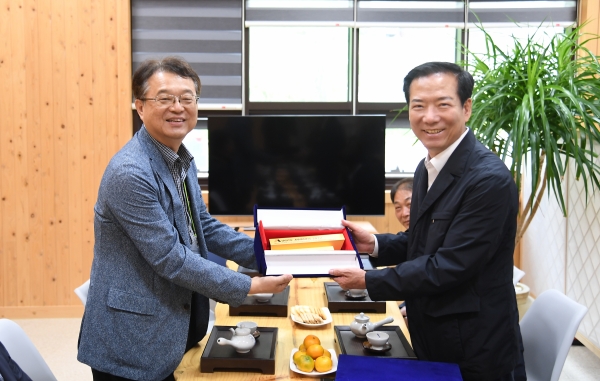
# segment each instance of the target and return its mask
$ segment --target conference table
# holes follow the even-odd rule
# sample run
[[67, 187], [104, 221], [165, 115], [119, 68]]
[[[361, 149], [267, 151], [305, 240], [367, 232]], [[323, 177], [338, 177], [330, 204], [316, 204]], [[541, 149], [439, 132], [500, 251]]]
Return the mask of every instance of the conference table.
[[[234, 326], [239, 322], [245, 320], [255, 321], [259, 327], [278, 327], [275, 355], [275, 374], [263, 374], [259, 372], [240, 372], [218, 371], [211, 373], [200, 373], [200, 366], [201, 357], [209, 338], [208, 334], [196, 347], [189, 350], [184, 356], [174, 374], [177, 381], [205, 380], [282, 380], [299, 379], [314, 380], [319, 378], [303, 375], [290, 369], [290, 357], [293, 349], [298, 347], [307, 335], [313, 334], [319, 337], [324, 348], [329, 349], [334, 349], [339, 357], [339, 347], [335, 341], [334, 326], [350, 326], [358, 312], [331, 313], [333, 322], [324, 326], [308, 328], [295, 323], [290, 317], [291, 307], [297, 305], [306, 305], [318, 307], [327, 307], [327, 298], [325, 291], [324, 282], [333, 282], [330, 278], [294, 278], [289, 284], [290, 289], [288, 301], [288, 317], [258, 316], [229, 316], [229, 305], [218, 303], [215, 311], [216, 317], [215, 326]], [[408, 331], [398, 307], [398, 302], [389, 300], [386, 304], [386, 313], [366, 312], [372, 322], [378, 322], [389, 316], [394, 317], [394, 322], [387, 325], [398, 326], [410, 342]], [[335, 378], [335, 373], [320, 376], [321, 379], [331, 379]], [[375, 233], [370, 223], [364, 222], [362, 226]], [[238, 269], [235, 264], [227, 261], [227, 266], [233, 269]], [[247, 225], [236, 223], [236, 226], [251, 226], [252, 224]], [[254, 235], [252, 230], [244, 232], [250, 235]]]

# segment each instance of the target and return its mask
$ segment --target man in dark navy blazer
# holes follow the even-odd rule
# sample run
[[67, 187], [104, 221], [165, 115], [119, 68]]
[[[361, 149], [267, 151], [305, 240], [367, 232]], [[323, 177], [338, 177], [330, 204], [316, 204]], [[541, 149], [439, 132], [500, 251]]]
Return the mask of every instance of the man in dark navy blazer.
[[404, 80], [404, 90], [408, 104], [411, 129], [428, 151], [427, 157], [418, 165], [415, 173], [410, 216], [410, 229], [408, 233], [371, 235], [353, 223], [344, 221], [344, 225], [351, 229], [359, 251], [368, 253], [377, 258], [377, 265], [398, 265], [393, 268], [369, 271], [353, 269], [333, 269], [329, 272], [343, 288], [367, 288], [372, 300], [405, 300], [410, 323], [409, 330], [414, 349], [419, 359], [459, 364], [464, 380], [521, 380], [525, 378], [522, 360], [522, 347], [515, 293], [512, 281], [518, 195], [515, 183], [505, 164], [478, 141], [466, 124], [471, 114], [473, 79], [469, 73], [453, 63], [430, 62], [412, 69]]

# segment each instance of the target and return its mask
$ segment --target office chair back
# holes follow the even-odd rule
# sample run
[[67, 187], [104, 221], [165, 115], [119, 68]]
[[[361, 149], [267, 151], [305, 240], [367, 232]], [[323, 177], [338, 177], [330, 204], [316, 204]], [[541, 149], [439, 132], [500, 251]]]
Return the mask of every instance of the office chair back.
[[528, 381], [558, 381], [563, 366], [579, 325], [587, 311], [586, 307], [574, 301], [559, 291], [551, 289], [544, 292], [535, 300], [521, 321], [520, 325], [523, 341], [525, 367]]
[[11, 320], [7, 319], [0, 319], [0, 340], [3, 344], [11, 357], [19, 366], [32, 380], [39, 381], [58, 381], [37, 349], [30, 339], [18, 324]]

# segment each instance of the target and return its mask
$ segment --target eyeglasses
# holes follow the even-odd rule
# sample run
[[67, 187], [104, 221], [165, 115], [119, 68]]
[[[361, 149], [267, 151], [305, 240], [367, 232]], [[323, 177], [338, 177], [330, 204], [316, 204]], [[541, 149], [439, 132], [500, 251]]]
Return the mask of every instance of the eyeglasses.
[[178, 97], [174, 95], [168, 94], [162, 94], [152, 98], [138, 98], [143, 101], [151, 100], [157, 102], [160, 107], [168, 107], [175, 104], [176, 100], [184, 107], [188, 107], [193, 105], [197, 103], [199, 96], [195, 96], [187, 94], [182, 95]]

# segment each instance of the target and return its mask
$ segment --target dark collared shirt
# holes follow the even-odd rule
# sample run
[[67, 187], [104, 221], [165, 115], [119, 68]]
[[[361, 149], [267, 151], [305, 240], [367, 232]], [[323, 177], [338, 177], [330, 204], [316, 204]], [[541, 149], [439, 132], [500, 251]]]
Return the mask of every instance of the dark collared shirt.
[[191, 216], [188, 208], [187, 195], [184, 194], [184, 185], [187, 173], [191, 165], [191, 161], [194, 159], [192, 155], [182, 143], [177, 153], [165, 145], [155, 139], [150, 135], [149, 135], [152, 140], [160, 152], [166, 163], [168, 168], [172, 175], [180, 198], [184, 206], [188, 229], [193, 247], [197, 247], [197, 236], [194, 230]]

